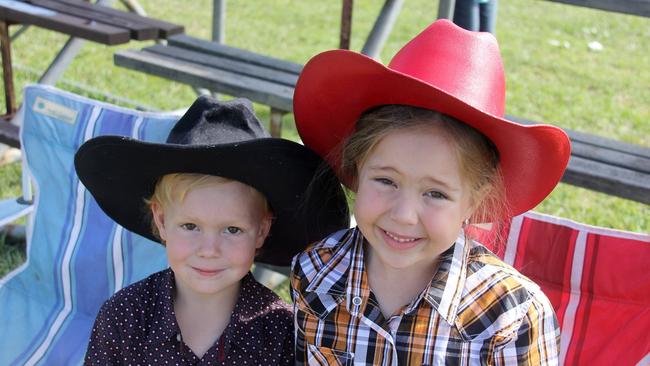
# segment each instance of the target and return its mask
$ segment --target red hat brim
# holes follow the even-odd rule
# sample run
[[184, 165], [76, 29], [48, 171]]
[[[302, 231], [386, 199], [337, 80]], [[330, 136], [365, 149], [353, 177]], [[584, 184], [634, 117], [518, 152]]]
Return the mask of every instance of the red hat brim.
[[390, 68], [364, 55], [345, 50], [325, 51], [311, 59], [305, 66], [296, 85], [294, 97], [294, 112], [298, 131], [304, 143], [328, 161], [345, 184], [349, 179], [340, 175], [340, 145], [352, 131], [356, 122], [364, 111], [377, 106], [391, 104], [414, 106], [434, 110], [453, 117], [477, 129], [494, 143], [500, 155], [500, 162], [509, 208], [513, 215], [520, 214], [533, 208], [550, 193], [562, 177], [570, 156], [570, 144], [568, 136], [562, 129], [548, 125], [524, 125], [481, 111], [433, 85]]

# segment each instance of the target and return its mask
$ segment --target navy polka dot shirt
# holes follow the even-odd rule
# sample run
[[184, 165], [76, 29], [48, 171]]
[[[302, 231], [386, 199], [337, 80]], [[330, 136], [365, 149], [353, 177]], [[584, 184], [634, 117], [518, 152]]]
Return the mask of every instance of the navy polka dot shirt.
[[85, 358], [85, 365], [288, 365], [294, 365], [294, 342], [292, 313], [289, 306], [270, 290], [257, 282], [250, 273], [243, 278], [239, 298], [232, 313], [230, 321], [219, 340], [199, 359], [184, 342], [174, 312], [172, 296], [175, 286], [173, 271], [166, 269], [121, 290], [104, 303], [95, 321]]

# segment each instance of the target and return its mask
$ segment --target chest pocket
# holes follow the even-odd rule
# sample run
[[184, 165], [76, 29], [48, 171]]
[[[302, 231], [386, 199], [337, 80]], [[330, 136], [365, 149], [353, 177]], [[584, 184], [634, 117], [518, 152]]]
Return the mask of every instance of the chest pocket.
[[326, 318], [328, 314], [340, 305], [344, 300], [344, 295], [339, 295], [321, 294], [313, 292], [307, 292], [301, 299], [297, 299], [295, 304], [298, 310], [314, 315], [320, 319]]
[[311, 344], [307, 344], [307, 365], [312, 366], [353, 366], [353, 354], [348, 352], [338, 350], [324, 347], [318, 347]]

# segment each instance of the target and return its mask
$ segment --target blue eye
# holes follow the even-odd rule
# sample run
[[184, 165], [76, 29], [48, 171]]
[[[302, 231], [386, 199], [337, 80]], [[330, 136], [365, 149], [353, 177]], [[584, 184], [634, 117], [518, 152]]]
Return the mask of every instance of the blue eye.
[[226, 232], [230, 234], [237, 234], [242, 232], [243, 231], [239, 228], [234, 226], [230, 226], [226, 228]]
[[185, 223], [181, 225], [180, 224], [181, 228], [182, 228], [189, 231], [193, 231], [198, 229], [197, 225], [196, 225], [192, 223]]
[[448, 199], [448, 198], [444, 193], [437, 191], [429, 191], [425, 193], [425, 196], [430, 198], [437, 199]]

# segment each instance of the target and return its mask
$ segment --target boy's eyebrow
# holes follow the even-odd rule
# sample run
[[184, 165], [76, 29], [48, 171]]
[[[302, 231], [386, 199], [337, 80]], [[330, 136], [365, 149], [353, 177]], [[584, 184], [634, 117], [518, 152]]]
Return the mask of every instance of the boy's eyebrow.
[[[458, 188], [454, 188], [453, 186], [446, 182], [435, 178], [431, 176], [425, 176], [422, 180], [435, 184], [443, 186], [444, 190], [454, 191], [458, 191]], [[372, 171], [389, 171], [398, 174], [403, 174], [396, 168], [391, 166], [371, 165], [367, 168]]]

